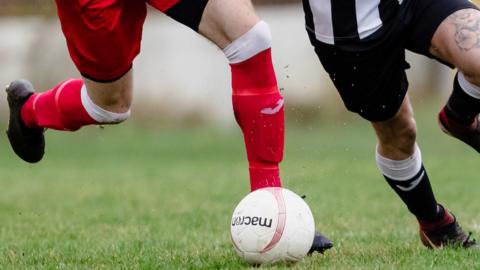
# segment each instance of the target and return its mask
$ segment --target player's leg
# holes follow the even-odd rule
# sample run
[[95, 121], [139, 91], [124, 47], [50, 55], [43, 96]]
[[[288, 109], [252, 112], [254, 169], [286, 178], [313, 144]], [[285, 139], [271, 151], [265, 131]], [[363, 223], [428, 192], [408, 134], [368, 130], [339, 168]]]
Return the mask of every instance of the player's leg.
[[268, 25], [259, 19], [255, 13], [250, 0], [232, 1], [210, 0], [206, 6], [199, 28], [199, 32], [219, 46], [224, 52], [230, 63], [232, 75], [233, 105], [236, 119], [243, 132], [249, 162], [251, 185], [252, 190], [264, 187], [281, 186], [279, 171], [279, 165], [283, 156], [284, 126], [284, 116], [283, 99], [278, 89], [270, 52], [271, 42], [270, 31]]
[[377, 135], [378, 141], [376, 156], [377, 165], [391, 188], [395, 191], [418, 221], [420, 226], [420, 236], [423, 244], [432, 248], [448, 245], [471, 247], [475, 245], [464, 232], [453, 215], [436, 201], [427, 173], [423, 165], [421, 153], [416, 141], [416, 126], [408, 95], [399, 110], [393, 118], [386, 121], [372, 123]]
[[453, 90], [447, 104], [440, 113], [439, 118], [439, 122], [442, 129], [449, 134], [463, 141], [473, 147], [476, 151], [480, 152], [480, 124], [477, 117], [480, 112], [480, 41], [480, 11], [473, 9], [464, 9], [456, 12], [451, 15], [440, 24], [433, 37], [430, 52], [435, 56], [457, 67], [458, 72], [454, 79]]
[[[66, 80], [50, 90], [40, 93], [33, 93], [26, 101], [21, 110], [21, 118], [23, 122], [27, 127], [35, 129], [41, 129], [46, 128], [58, 130], [74, 131], [86, 125], [93, 124], [113, 124], [121, 122], [127, 119], [130, 109], [132, 90], [132, 72], [130, 71], [119, 79], [113, 82], [105, 83], [96, 82], [88, 78]], [[15, 88], [18, 83], [13, 82], [9, 89]]]
[[[365, 119], [371, 122], [376, 132], [378, 139], [376, 158], [377, 164], [389, 184], [419, 221], [422, 233], [422, 240], [430, 246], [449, 244], [463, 244], [463, 240], [471, 244], [451, 214], [437, 203], [422, 161], [420, 150], [416, 143], [416, 126], [409, 100], [406, 96], [408, 85], [405, 69], [409, 67], [405, 60], [403, 33], [384, 39], [372, 49], [355, 52], [343, 50], [340, 46], [330, 45], [313, 40], [313, 44], [322, 64], [330, 76], [348, 109], [357, 113]], [[433, 240], [433, 245], [423, 237], [425, 231], [436, 233], [439, 237]], [[358, 48], [362, 44], [356, 44]]]
[[272, 63], [270, 50], [271, 42], [270, 30], [267, 24], [259, 19], [254, 10], [250, 0], [227, 1], [219, 0], [148, 0], [149, 4], [181, 23], [196, 31], [217, 45], [224, 52], [230, 63], [232, 75], [232, 84], [233, 92], [232, 97], [235, 116], [243, 132], [247, 151], [252, 191], [264, 187], [281, 186], [279, 171], [279, 164], [283, 157], [284, 121], [283, 99], [279, 92]]
[[233, 90], [232, 99], [236, 119], [243, 132], [249, 163], [249, 167], [252, 191], [264, 187], [281, 186], [279, 171], [279, 164], [283, 157], [284, 121], [283, 99], [279, 92], [272, 63], [270, 50], [271, 42], [270, 30], [267, 24], [259, 19], [255, 13], [250, 0], [227, 1], [219, 0], [171, 0], [169, 5], [161, 4], [165, 1], [149, 0], [148, 3], [183, 24], [198, 32], [221, 48], [230, 62], [232, 77], [232, 86]]
[[[86, 125], [95, 124], [113, 124], [122, 122], [128, 118], [132, 94], [132, 73], [131, 68], [133, 59], [139, 51], [139, 44], [141, 37], [141, 29], [146, 13], [145, 3], [126, 1], [112, 1], [99, 5], [88, 2], [83, 3], [57, 0], [58, 13], [67, 42], [71, 57], [84, 78], [66, 80], [48, 91], [40, 93], [35, 93], [30, 83], [24, 80], [15, 81], [7, 87], [8, 98], [10, 109], [10, 120], [7, 132], [12, 147], [19, 157], [28, 162], [38, 162], [43, 157], [44, 149], [44, 140], [43, 133], [46, 128], [60, 130], [75, 131]], [[128, 9], [128, 13], [122, 12]]]
[[[233, 1], [209, 0], [202, 18], [199, 29], [200, 33], [209, 39], [222, 49], [230, 63], [232, 75], [232, 99], [236, 119], [243, 132], [249, 164], [251, 191], [264, 187], [281, 186], [279, 171], [279, 164], [283, 157], [284, 133], [284, 102], [278, 88], [271, 55], [271, 36], [269, 26], [257, 17], [250, 0]], [[317, 231], [309, 253], [316, 252], [322, 253], [333, 246], [332, 242]]]
[[412, 214], [414, 214], [420, 222], [435, 223], [441, 221], [438, 225], [442, 225], [443, 221], [449, 223], [454, 220], [450, 215], [446, 214], [442, 207], [438, 205], [434, 195], [425, 169], [422, 162], [422, 158], [420, 150], [416, 142], [416, 125], [411, 105], [407, 96], [396, 115], [392, 118], [386, 121], [376, 122], [371, 122], [374, 128], [378, 139], [378, 143], [376, 151], [376, 159], [377, 165], [391, 187], [399, 196], [406, 205]]
[[[473, 4], [466, 0], [420, 0], [406, 8], [411, 8], [408, 13], [413, 15], [408, 17], [409, 30], [406, 34], [408, 40], [407, 48], [421, 54], [440, 59], [447, 63], [458, 65], [452, 57], [455, 52], [447, 49], [456, 43], [457, 51], [462, 51], [459, 44], [464, 42], [469, 43], [468, 33], [463, 33], [463, 29], [451, 27], [455, 25], [448, 22], [451, 20], [455, 20], [453, 14], [459, 15], [458, 11], [474, 8]], [[458, 76], [455, 80], [454, 93], [450, 99], [449, 104], [440, 114], [440, 124], [443, 129], [454, 136], [468, 143], [478, 150], [479, 134], [476, 130], [474, 119], [478, 113], [477, 102], [462, 89], [465, 81], [460, 80], [462, 76]], [[423, 243], [430, 247], [439, 247], [445, 245], [455, 245], [469, 248], [474, 247], [478, 248], [478, 245], [467, 236], [456, 220], [444, 226], [440, 226], [420, 220], [420, 236]], [[476, 28], [476, 22], [464, 14], [457, 20], [462, 21], [469, 31]], [[467, 57], [475, 58], [474, 54]], [[455, 42], [455, 35], [458, 36]], [[452, 42], [448, 44], [448, 40]]]
[[[170, 7], [166, 7], [156, 0], [149, 0], [150, 4], [174, 19], [198, 32], [213, 42], [224, 52], [230, 63], [232, 75], [232, 99], [236, 119], [243, 132], [248, 157], [251, 187], [252, 191], [264, 187], [281, 186], [279, 171], [279, 164], [283, 157], [284, 125], [284, 116], [283, 99], [279, 92], [272, 63], [270, 47], [272, 42], [268, 25], [257, 17], [250, 0], [229, 1], [215, 0], [204, 1], [200, 0], [173, 0], [176, 4]], [[317, 232], [310, 252], [316, 251], [321, 252], [332, 247], [331, 241]]]
[[[131, 101], [131, 77], [130, 73], [113, 83], [98, 83], [85, 79], [70, 79], [63, 82], [52, 89], [42, 93], [35, 93], [33, 86], [26, 80], [13, 81], [6, 89], [10, 112], [10, 119], [7, 134], [13, 149], [18, 156], [27, 162], [36, 163], [43, 157], [45, 144], [43, 132], [45, 128], [74, 131], [85, 125], [96, 124], [109, 124], [118, 123], [127, 119], [129, 115], [129, 108]], [[106, 96], [105, 93], [111, 93], [113, 96]]]

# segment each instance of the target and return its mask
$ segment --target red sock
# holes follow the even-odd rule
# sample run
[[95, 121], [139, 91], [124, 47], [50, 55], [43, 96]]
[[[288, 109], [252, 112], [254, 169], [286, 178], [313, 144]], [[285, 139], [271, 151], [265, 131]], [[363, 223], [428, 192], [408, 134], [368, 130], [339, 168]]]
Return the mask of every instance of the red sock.
[[251, 191], [266, 187], [281, 187], [281, 182], [279, 172], [279, 164], [283, 157], [284, 131], [284, 115], [283, 98], [279, 93], [271, 58], [271, 50], [268, 49], [243, 62], [231, 65], [232, 74], [233, 102], [235, 117], [243, 132], [249, 164]]
[[22, 108], [21, 113], [21, 117], [27, 127], [34, 128], [48, 128], [58, 130], [74, 131], [79, 129], [83, 126], [98, 123], [90, 117], [82, 104], [81, 97], [81, 89], [83, 85], [82, 80], [76, 79], [72, 79], [64, 82], [47, 92], [32, 94]]

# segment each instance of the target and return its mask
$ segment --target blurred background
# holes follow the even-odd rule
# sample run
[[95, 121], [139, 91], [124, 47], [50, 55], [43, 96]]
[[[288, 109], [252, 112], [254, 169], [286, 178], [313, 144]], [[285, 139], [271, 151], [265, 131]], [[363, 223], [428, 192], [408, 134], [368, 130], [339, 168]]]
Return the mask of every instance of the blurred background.
[[[227, 62], [220, 50], [190, 30], [151, 8], [144, 29], [142, 52], [135, 62], [135, 98], [133, 110], [133, 120], [137, 119], [142, 123], [160, 123], [186, 126], [195, 125], [209, 125], [228, 128], [235, 126], [232, 114], [230, 98], [230, 74]], [[288, 121], [303, 124], [325, 117], [346, 118], [357, 116], [347, 113], [331, 83], [319, 62], [310, 45], [305, 31], [302, 7], [299, 1], [281, 0], [256, 0], [254, 2], [261, 17], [270, 24], [273, 35], [273, 46], [274, 60], [280, 87], [286, 97], [287, 106], [286, 111]], [[40, 92], [46, 90], [67, 78], [79, 76], [69, 58], [67, 50], [55, 12], [54, 1], [38, 0], [0, 0], [0, 82], [2, 86], [17, 78], [29, 78]], [[433, 103], [439, 107], [446, 98], [451, 87], [453, 71], [425, 57], [408, 54], [408, 60], [413, 66], [408, 72], [411, 84], [410, 93], [415, 103]], [[5, 98], [0, 98], [0, 110], [1, 118], [6, 119], [6, 109]], [[6, 95], [1, 90], [0, 95]]]

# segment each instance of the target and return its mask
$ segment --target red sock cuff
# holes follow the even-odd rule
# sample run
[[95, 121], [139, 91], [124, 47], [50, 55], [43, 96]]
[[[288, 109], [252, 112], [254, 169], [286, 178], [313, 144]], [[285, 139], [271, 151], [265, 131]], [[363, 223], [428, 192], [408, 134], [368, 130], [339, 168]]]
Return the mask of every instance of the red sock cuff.
[[22, 120], [25, 125], [26, 126], [30, 128], [40, 128], [37, 123], [35, 115], [35, 101], [39, 94], [32, 94], [27, 100], [23, 106], [20, 112], [20, 116]]
[[474, 119], [474, 121], [469, 125], [464, 125], [455, 121], [455, 120], [448, 116], [446, 111], [447, 107], [444, 107], [441, 111], [439, 115], [439, 120], [443, 126], [444, 125], [447, 128], [453, 132], [460, 134], [468, 133], [473, 129], [475, 128], [477, 124], [476, 121], [478, 120]]
[[255, 191], [255, 190], [267, 187], [281, 187], [282, 185], [280, 177], [279, 167], [278, 164], [257, 164], [255, 165], [251, 164], [249, 169], [250, 177], [250, 183], [251, 191]]
[[[421, 230], [426, 232], [433, 231], [437, 229], [445, 226], [454, 222], [455, 222], [455, 217], [451, 214], [449, 212], [446, 208], [442, 208], [444, 209], [444, 214], [442, 219], [438, 221], [434, 222], [433, 222], [418, 220], [420, 227]], [[439, 206], [442, 207], [444, 206]]]

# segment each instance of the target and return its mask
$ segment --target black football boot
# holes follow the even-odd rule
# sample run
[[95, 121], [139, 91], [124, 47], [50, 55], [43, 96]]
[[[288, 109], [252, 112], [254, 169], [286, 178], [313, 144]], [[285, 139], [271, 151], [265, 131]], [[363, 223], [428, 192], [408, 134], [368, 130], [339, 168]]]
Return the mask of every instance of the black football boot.
[[42, 158], [44, 154], [45, 143], [44, 134], [44, 128], [28, 128], [23, 122], [20, 115], [22, 107], [30, 96], [34, 93], [34, 89], [31, 83], [26, 80], [16, 80], [6, 87], [6, 91], [10, 114], [8, 128], [6, 132], [12, 148], [17, 155], [26, 162], [33, 163], [39, 162]]

